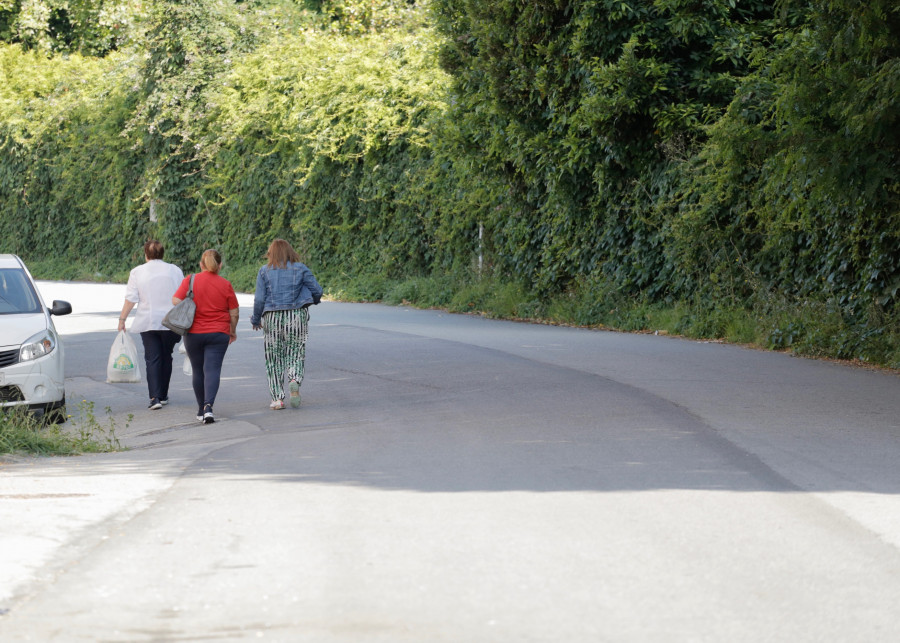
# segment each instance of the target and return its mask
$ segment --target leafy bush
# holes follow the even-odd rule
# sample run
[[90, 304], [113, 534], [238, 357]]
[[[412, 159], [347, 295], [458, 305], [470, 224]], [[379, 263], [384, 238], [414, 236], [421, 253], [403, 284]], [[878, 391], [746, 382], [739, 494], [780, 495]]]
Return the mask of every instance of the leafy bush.
[[[709, 144], [703, 151], [688, 191], [697, 197], [676, 224], [681, 230], [679, 247], [685, 249], [695, 270], [715, 273], [738, 283], [753, 274], [764, 287], [778, 290], [787, 296], [834, 302], [864, 317], [880, 308], [888, 312], [896, 307], [900, 286], [900, 178], [900, 145], [892, 134], [900, 118], [900, 10], [892, 3], [814, 2], [808, 25], [784, 33], [777, 54], [761, 59], [759, 69], [742, 84], [726, 115], [713, 127]], [[704, 254], [686, 250], [704, 237]]]
[[434, 225], [432, 195], [422, 190], [418, 177], [431, 170], [432, 158], [428, 150], [429, 120], [443, 108], [445, 76], [435, 69], [431, 36], [429, 32], [352, 38], [306, 29], [255, 44], [254, 18], [224, 7], [222, 2], [157, 4], [146, 37], [147, 56], [112, 55], [100, 61], [77, 56], [48, 60], [4, 46], [0, 63], [14, 82], [3, 87], [5, 101], [0, 106], [0, 226], [4, 248], [38, 262], [53, 257], [104, 275], [117, 274], [139, 260], [140, 246], [147, 237], [161, 238], [172, 261], [191, 267], [205, 247], [221, 248], [229, 269], [249, 288], [267, 245], [275, 235], [291, 238], [320, 273], [423, 270], [435, 253], [427, 228]]
[[32, 0], [26, 3], [15, 0], [1, 0], [0, 5], [0, 42], [19, 43], [26, 48], [46, 53], [51, 52], [79, 53], [89, 55], [104, 55], [119, 48], [131, 38], [139, 37], [141, 21], [144, 17], [144, 4], [139, 0]]
[[769, 3], [720, 1], [632, 3], [610, 0], [570, 3], [523, 3], [512, 0], [486, 3], [475, 0], [435, 0], [435, 21], [446, 37], [442, 46], [441, 63], [455, 78], [455, 105], [450, 115], [457, 122], [464, 144], [457, 146], [458, 155], [473, 153], [481, 158], [478, 177], [500, 175], [507, 186], [505, 202], [489, 230], [500, 246], [502, 267], [548, 293], [600, 268], [620, 287], [635, 292], [667, 293], [675, 276], [665, 267], [665, 211], [658, 206], [666, 198], [665, 165], [690, 153], [705, 136], [703, 127], [715, 121], [730, 101], [739, 78], [748, 73], [751, 45], [763, 38], [772, 13]]
[[[153, 1], [129, 47], [108, 48], [101, 59], [74, 54], [52, 58], [0, 44], [0, 250], [22, 253], [31, 264], [69, 277], [121, 278], [139, 259], [141, 243], [151, 235], [165, 242], [168, 257], [190, 269], [206, 246], [223, 250], [226, 274], [240, 289], [252, 289], [264, 251], [274, 236], [290, 239], [333, 295], [395, 301], [632, 329], [655, 328], [696, 336], [726, 337], [800, 351], [896, 362], [900, 287], [900, 182], [896, 131], [900, 90], [900, 9], [891, 2], [682, 0], [525, 3], [518, 0], [432, 0], [431, 4], [393, 0], [279, 0], [175, 2]], [[0, 30], [11, 25], [9, 3], [0, 5]]]

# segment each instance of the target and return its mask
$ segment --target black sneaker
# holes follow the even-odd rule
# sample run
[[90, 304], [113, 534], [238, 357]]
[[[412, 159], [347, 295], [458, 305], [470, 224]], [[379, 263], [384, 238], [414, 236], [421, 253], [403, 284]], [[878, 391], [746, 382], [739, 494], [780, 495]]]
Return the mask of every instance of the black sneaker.
[[168, 398], [164, 399], [160, 399], [159, 402], [162, 406], [168, 405], [169, 403], [169, 402]]
[[197, 421], [202, 422], [204, 421], [203, 410], [202, 406], [200, 409], [199, 407], [197, 413], [196, 417]]
[[207, 404], [204, 409], [202, 420], [204, 424], [210, 424], [215, 422], [212, 406]]
[[151, 410], [157, 410], [162, 408], [162, 404], [158, 398], [152, 398], [148, 407]]

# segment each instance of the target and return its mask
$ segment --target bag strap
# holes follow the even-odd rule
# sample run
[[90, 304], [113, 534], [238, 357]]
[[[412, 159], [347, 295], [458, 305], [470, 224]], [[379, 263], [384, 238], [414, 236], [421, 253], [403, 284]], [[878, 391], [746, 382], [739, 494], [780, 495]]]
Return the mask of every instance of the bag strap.
[[186, 299], [188, 298], [193, 299], [193, 288], [194, 278], [196, 274], [197, 273], [195, 273], [191, 275], [191, 276], [189, 284], [189, 289], [186, 295]]

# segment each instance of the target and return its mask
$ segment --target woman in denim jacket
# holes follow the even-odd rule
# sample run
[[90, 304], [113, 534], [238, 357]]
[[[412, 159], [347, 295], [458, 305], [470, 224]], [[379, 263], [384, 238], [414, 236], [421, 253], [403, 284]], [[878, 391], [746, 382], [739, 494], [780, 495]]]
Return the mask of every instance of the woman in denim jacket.
[[253, 311], [251, 322], [253, 330], [264, 330], [265, 361], [268, 383], [272, 399], [270, 409], [285, 409], [284, 379], [286, 374], [289, 382], [290, 403], [293, 408], [299, 407], [301, 400], [299, 390], [303, 379], [306, 342], [308, 333], [308, 306], [319, 303], [323, 290], [312, 273], [289, 243], [282, 239], [275, 239], [267, 250], [267, 262], [258, 272]]

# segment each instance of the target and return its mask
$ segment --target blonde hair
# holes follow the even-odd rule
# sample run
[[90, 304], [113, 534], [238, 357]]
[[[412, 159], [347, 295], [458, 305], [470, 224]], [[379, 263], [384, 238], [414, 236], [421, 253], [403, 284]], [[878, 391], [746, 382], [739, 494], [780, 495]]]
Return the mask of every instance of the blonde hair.
[[285, 268], [288, 262], [295, 263], [300, 263], [300, 258], [298, 254], [286, 240], [278, 238], [273, 241], [270, 245], [267, 252], [267, 258], [268, 266], [281, 269]]
[[204, 270], [211, 272], [214, 274], [218, 274], [222, 262], [220, 253], [216, 250], [212, 249], [208, 249], [203, 252], [200, 261], [200, 267]]

